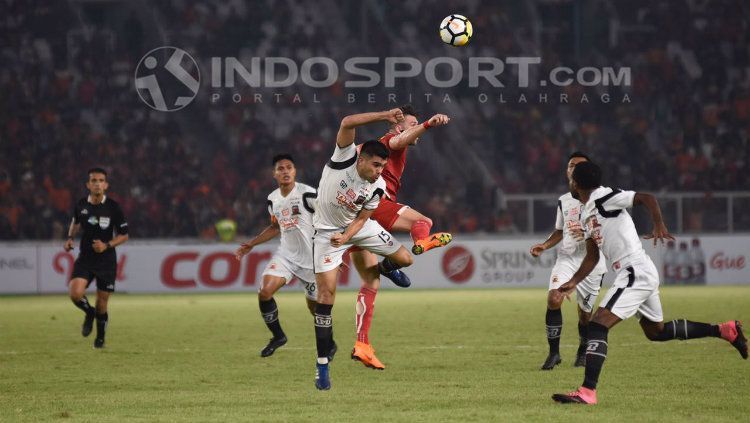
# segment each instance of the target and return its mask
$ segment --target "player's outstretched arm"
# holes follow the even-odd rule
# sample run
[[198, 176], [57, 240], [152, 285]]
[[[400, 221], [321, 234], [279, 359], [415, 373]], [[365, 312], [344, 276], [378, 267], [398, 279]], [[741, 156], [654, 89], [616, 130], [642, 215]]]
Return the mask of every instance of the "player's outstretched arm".
[[390, 148], [394, 150], [400, 150], [416, 143], [417, 139], [426, 132], [428, 128], [446, 125], [450, 120], [449, 116], [442, 114], [436, 114], [422, 124], [416, 125], [403, 131], [402, 133], [390, 139], [389, 144]]
[[654, 247], [657, 243], [657, 239], [663, 243], [665, 239], [674, 240], [674, 237], [669, 233], [663, 220], [662, 214], [657, 199], [651, 194], [637, 192], [634, 197], [633, 202], [633, 206], [640, 204], [644, 205], [649, 210], [653, 224], [653, 230], [651, 234], [644, 236], [644, 239], [653, 239]]
[[355, 128], [367, 124], [380, 121], [387, 121], [393, 123], [397, 123], [404, 120], [403, 112], [398, 107], [387, 111], [356, 114], [346, 116], [341, 122], [336, 141], [338, 147], [343, 148], [348, 146], [354, 142], [355, 136]]
[[238, 261], [245, 255], [249, 253], [255, 246], [262, 244], [274, 238], [280, 234], [280, 229], [278, 223], [275, 221], [266, 227], [261, 232], [248, 242], [241, 244], [235, 252], [235, 255]]
[[563, 295], [572, 291], [576, 286], [579, 283], [591, 273], [598, 262], [600, 252], [596, 242], [591, 238], [586, 239], [586, 254], [579, 268], [569, 281], [565, 283], [558, 288], [558, 292]]
[[549, 236], [543, 243], [533, 245], [530, 250], [530, 254], [534, 257], [539, 257], [542, 253], [542, 252], [555, 246], [562, 240], [563, 236], [563, 230], [554, 230]]

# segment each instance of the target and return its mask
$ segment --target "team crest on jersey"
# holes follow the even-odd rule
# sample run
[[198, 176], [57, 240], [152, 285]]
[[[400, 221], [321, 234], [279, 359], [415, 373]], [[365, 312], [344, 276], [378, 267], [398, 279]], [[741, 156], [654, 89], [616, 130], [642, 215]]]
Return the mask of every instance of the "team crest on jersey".
[[332, 263], [332, 259], [329, 255], [325, 255], [323, 260], [325, 264], [329, 264]]
[[559, 282], [559, 280], [558, 276], [554, 275], [552, 279], [552, 283], [555, 284]]
[[99, 222], [98, 222], [101, 229], [106, 229], [109, 227], [110, 223], [110, 218], [108, 217], [102, 216], [101, 218], [100, 216]]
[[95, 226], [96, 225], [98, 224], [98, 220], [96, 216], [92, 216], [88, 219], [88, 223]]

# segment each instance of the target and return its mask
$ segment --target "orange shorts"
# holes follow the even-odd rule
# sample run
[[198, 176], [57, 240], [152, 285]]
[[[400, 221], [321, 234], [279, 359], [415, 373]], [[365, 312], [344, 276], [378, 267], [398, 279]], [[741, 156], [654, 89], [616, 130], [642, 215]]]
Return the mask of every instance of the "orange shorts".
[[[393, 226], [398, 218], [405, 209], [409, 207], [409, 206], [389, 200], [390, 199], [383, 198], [374, 212], [371, 218], [379, 223], [386, 231], [391, 232]], [[361, 247], [353, 246], [349, 248], [349, 252], [357, 251], [361, 251]]]

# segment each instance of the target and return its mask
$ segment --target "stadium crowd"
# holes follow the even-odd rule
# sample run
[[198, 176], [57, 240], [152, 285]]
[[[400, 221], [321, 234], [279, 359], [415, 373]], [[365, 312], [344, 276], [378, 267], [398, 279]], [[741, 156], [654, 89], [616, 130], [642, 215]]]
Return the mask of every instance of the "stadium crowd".
[[[431, 132], [427, 141], [472, 148], [491, 172], [492, 181], [458, 179], [420, 153], [419, 146], [410, 154], [399, 199], [432, 217], [441, 230], [466, 233], [516, 232], [513, 213], [502, 205], [496, 187], [506, 193], [559, 192], [565, 189], [563, 171], [569, 151], [584, 150], [610, 172], [608, 179], [621, 186], [654, 191], [747, 190], [750, 185], [750, 33], [741, 2], [674, 2], [641, 0], [627, 3], [593, 1], [580, 19], [591, 22], [578, 43], [572, 41], [569, 2], [540, 2], [541, 37], [534, 39], [532, 18], [522, 5], [502, 1], [488, 5], [470, 1], [462, 12], [474, 21], [475, 39], [466, 48], [452, 49], [440, 43], [434, 27], [447, 12], [428, 7], [426, 1], [352, 2], [341, 8], [335, 1], [321, 1], [317, 13], [294, 4], [299, 0], [257, 2], [251, 7], [243, 1], [204, 0], [197, 2], [174, 0], [155, 3], [153, 13], [172, 44], [207, 56], [286, 56], [298, 59], [317, 56], [420, 54], [422, 58], [445, 55], [506, 57], [539, 54], [543, 59], [542, 74], [555, 66], [631, 66], [633, 78], [631, 87], [606, 87], [612, 102], [601, 103], [602, 86], [590, 91], [591, 103], [577, 101], [585, 91], [578, 85], [545, 91], [542, 87], [514, 88], [509, 83], [503, 93], [508, 103], [481, 103], [458, 88], [447, 91], [457, 99], [450, 107], [458, 113], [452, 123], [466, 139], [452, 141], [442, 132]], [[294, 86], [280, 103], [253, 104], [251, 91], [237, 104], [226, 94], [217, 104], [205, 95], [180, 113], [153, 112], [140, 102], [133, 87], [133, 72], [143, 53], [158, 44], [143, 17], [132, 11], [114, 14], [109, 4], [77, 4], [47, 0], [0, 1], [0, 62], [0, 239], [62, 239], [75, 200], [84, 194], [85, 170], [96, 165], [109, 169], [110, 194], [122, 204], [137, 238], [214, 237], [213, 224], [226, 216], [237, 221], [240, 234], [249, 234], [268, 224], [264, 198], [276, 186], [270, 176], [270, 156], [287, 151], [297, 157], [298, 179], [314, 186], [331, 149], [341, 116], [377, 107], [366, 103], [349, 105], [342, 101], [346, 89], [340, 84], [317, 90], [324, 104], [310, 104], [314, 89]], [[445, 111], [440, 103], [421, 104], [418, 97], [415, 106], [430, 112]], [[335, 15], [352, 24], [332, 28], [325, 16]], [[620, 30], [613, 42], [612, 17], [618, 17]], [[371, 137], [385, 131], [385, 125], [364, 132]], [[355, 48], [363, 38], [372, 49], [364, 52]], [[569, 105], [554, 100], [568, 93]], [[377, 30], [386, 22], [394, 29], [388, 32]], [[537, 101], [539, 93], [548, 93], [548, 102]], [[292, 102], [294, 92], [309, 101]], [[529, 102], [516, 101], [522, 91]]]

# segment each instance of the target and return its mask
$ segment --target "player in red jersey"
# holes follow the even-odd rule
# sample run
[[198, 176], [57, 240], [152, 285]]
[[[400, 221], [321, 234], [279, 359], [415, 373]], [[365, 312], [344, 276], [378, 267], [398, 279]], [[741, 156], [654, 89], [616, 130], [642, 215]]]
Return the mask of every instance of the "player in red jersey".
[[[405, 105], [400, 108], [404, 116], [404, 121], [391, 125], [387, 133], [378, 140], [389, 149], [389, 159], [381, 175], [386, 183], [386, 193], [372, 217], [389, 232], [409, 232], [414, 242], [412, 251], [416, 256], [434, 248], [446, 245], [452, 240], [451, 234], [442, 232], [430, 235], [432, 220], [406, 205], [397, 202], [397, 196], [406, 162], [407, 149], [418, 142], [419, 138], [430, 128], [447, 124], [451, 120], [447, 115], [437, 114], [420, 124], [412, 105]], [[357, 340], [351, 354], [352, 359], [358, 360], [368, 367], [381, 370], [385, 367], [377, 358], [374, 349], [367, 339], [372, 320], [375, 298], [380, 284], [377, 257], [372, 253], [354, 247], [350, 251], [352, 260], [362, 279], [362, 284], [356, 302], [356, 320]], [[408, 287], [408, 285], [396, 284], [402, 287]]]

